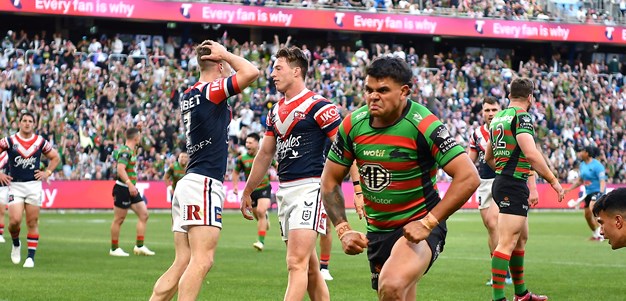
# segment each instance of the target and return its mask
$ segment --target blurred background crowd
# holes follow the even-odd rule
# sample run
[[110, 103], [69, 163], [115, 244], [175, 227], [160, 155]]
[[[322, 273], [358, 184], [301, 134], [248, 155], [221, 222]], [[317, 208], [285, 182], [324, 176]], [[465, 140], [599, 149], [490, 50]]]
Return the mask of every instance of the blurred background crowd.
[[[178, 98], [186, 88], [196, 82], [198, 75], [194, 47], [199, 41], [178, 42], [173, 39], [155, 40], [148, 44], [144, 38], [125, 43], [117, 36], [84, 37], [79, 40], [66, 39], [60, 33], [35, 32], [8, 31], [0, 46], [0, 133], [3, 137], [16, 132], [18, 128], [17, 118], [22, 110], [34, 111], [38, 119], [38, 133], [53, 143], [61, 154], [62, 162], [54, 174], [54, 179], [113, 179], [115, 167], [112, 153], [124, 140], [125, 129], [134, 125], [142, 129], [142, 143], [138, 150], [138, 177], [142, 180], [161, 180], [166, 169], [185, 146], [178, 108]], [[508, 83], [517, 76], [531, 77], [535, 83], [536, 106], [530, 110], [535, 120], [537, 141], [554, 172], [564, 181], [577, 166], [576, 151], [588, 145], [599, 147], [598, 159], [607, 167], [608, 183], [626, 183], [624, 122], [626, 95], [621, 64], [617, 58], [584, 64], [580, 59], [563, 59], [556, 51], [549, 60], [527, 57], [514, 66], [511, 57], [515, 53], [487, 58], [481, 53], [466, 53], [457, 49], [429, 56], [417, 53], [413, 45], [357, 44], [353, 46], [328, 44], [322, 45], [299, 45], [311, 59], [306, 87], [334, 102], [345, 116], [364, 103], [363, 96], [364, 69], [369, 62], [379, 56], [399, 56], [408, 62], [414, 73], [411, 99], [425, 105], [445, 123], [459, 142], [467, 147], [470, 133], [482, 123], [481, 100], [486, 95], [495, 96], [506, 107]], [[292, 45], [292, 38], [275, 36], [273, 41], [244, 41], [228, 36], [226, 30], [220, 40], [229, 50], [252, 61], [262, 71], [259, 79], [239, 95], [228, 100], [234, 112], [229, 130], [230, 146], [228, 181], [235, 157], [244, 150], [245, 138], [251, 132], [264, 133], [266, 113], [280, 97], [271, 80], [273, 55], [281, 46]], [[484, 7], [484, 1], [458, 2], [458, 9], [468, 9], [468, 3]], [[507, 7], [519, 2], [502, 1]], [[519, 1], [531, 7], [534, 2]], [[445, 182], [446, 176], [441, 174], [439, 178]]]

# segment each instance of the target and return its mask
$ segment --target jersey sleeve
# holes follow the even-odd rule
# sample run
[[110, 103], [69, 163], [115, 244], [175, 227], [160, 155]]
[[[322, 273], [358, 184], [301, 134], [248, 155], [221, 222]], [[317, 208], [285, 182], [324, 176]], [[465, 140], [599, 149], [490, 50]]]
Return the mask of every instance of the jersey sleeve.
[[341, 117], [338, 108], [333, 104], [329, 102], [325, 101], [321, 101], [317, 110], [315, 111], [314, 118], [316, 122], [320, 128], [328, 137], [332, 137], [336, 135], [338, 128], [341, 123]]
[[43, 155], [44, 154], [48, 154], [51, 150], [52, 152], [52, 144], [48, 141], [44, 139], [43, 140], [42, 147], [41, 147]]
[[267, 136], [272, 136], [272, 137], [276, 136], [274, 132], [274, 112], [273, 114], [274, 108], [273, 108], [271, 109], [270, 109], [267, 116], [266, 121], [267, 128], [265, 134]]
[[131, 156], [130, 151], [129, 153], [127, 149], [123, 149], [119, 151], [117, 161], [119, 164], [123, 164], [127, 166], [131, 160]]
[[531, 116], [528, 113], [525, 112], [521, 113], [517, 113], [516, 116], [517, 121], [515, 127], [515, 135], [518, 135], [522, 133], [527, 133], [533, 136], [535, 135], [533, 123]]
[[203, 88], [204, 89], [203, 94], [206, 99], [216, 104], [218, 104], [222, 102], [228, 98], [241, 92], [236, 79], [236, 74], [227, 78], [220, 78], [210, 83]]
[[597, 176], [600, 181], [602, 180], [606, 180], [607, 178], [605, 169], [603, 165], [598, 161], [598, 164], [596, 164], [596, 172]]
[[244, 170], [245, 170], [245, 168], [243, 164], [242, 156], [241, 155], [236, 158], [236, 162], [235, 165], [234, 170], [239, 173]]
[[351, 166], [353, 161], [355, 157], [352, 141], [350, 137], [351, 127], [351, 119], [352, 118], [348, 117], [339, 125], [335, 139], [330, 148], [328, 155], [328, 159], [336, 163], [346, 166]]
[[419, 122], [418, 127], [419, 132], [425, 137], [424, 141], [426, 141], [427, 145], [418, 145], [418, 149], [422, 148], [426, 148], [430, 150], [431, 154], [440, 167], [444, 167], [446, 165], [453, 159], [459, 155], [466, 152], [463, 148], [449, 132], [443, 123], [433, 114], [429, 113], [428, 115], [424, 114], [421, 115], [427, 115]]

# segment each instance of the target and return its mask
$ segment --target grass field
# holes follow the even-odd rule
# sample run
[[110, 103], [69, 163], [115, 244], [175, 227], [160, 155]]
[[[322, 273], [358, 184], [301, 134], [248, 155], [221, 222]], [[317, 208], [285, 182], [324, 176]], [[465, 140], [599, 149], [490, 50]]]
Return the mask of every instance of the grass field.
[[[109, 227], [112, 213], [45, 213], [41, 216], [40, 229], [41, 235], [35, 268], [31, 270], [12, 264], [9, 257], [11, 243], [0, 244], [0, 300], [147, 300], [156, 279], [169, 267], [174, 254], [169, 213], [152, 213], [145, 243], [158, 254], [153, 257], [140, 257], [116, 258], [108, 256], [109, 240]], [[609, 244], [586, 241], [589, 234], [581, 212], [530, 212], [531, 239], [528, 244], [526, 262], [526, 280], [531, 290], [549, 295], [551, 300], [626, 300], [626, 251], [611, 251]], [[279, 237], [275, 212], [271, 217], [273, 228], [269, 231], [265, 252], [256, 252], [251, 245], [256, 239], [255, 223], [244, 220], [238, 213], [224, 213], [224, 228], [219, 244], [214, 267], [208, 275], [198, 300], [282, 300], [287, 277], [284, 261], [285, 248]], [[490, 288], [484, 285], [489, 276], [490, 266], [485, 233], [478, 212], [459, 212], [450, 219], [446, 249], [418, 286], [418, 300], [491, 300]], [[354, 256], [344, 255], [335, 240], [330, 266], [335, 280], [328, 282], [332, 300], [376, 300], [375, 292], [369, 288], [369, 271], [366, 255]], [[120, 246], [130, 253], [134, 244], [135, 216], [129, 215], [120, 240]], [[506, 296], [513, 296], [512, 286], [508, 286]], [[352, 225], [358, 226], [355, 215], [351, 215]], [[21, 242], [25, 246], [25, 225]], [[23, 260], [27, 251], [22, 247]]]

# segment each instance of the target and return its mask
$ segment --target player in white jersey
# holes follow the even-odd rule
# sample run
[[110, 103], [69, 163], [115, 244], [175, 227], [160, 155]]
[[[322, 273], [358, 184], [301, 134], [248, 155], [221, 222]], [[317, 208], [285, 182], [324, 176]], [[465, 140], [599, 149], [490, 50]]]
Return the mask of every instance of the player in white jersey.
[[[22, 220], [23, 212], [25, 212], [28, 231], [27, 237], [28, 245], [28, 256], [24, 263], [24, 268], [33, 268], [35, 253], [38, 245], [39, 235], [38, 225], [39, 221], [39, 215], [43, 194], [42, 181], [46, 181], [61, 160], [58, 153], [49, 142], [42, 137], [34, 133], [35, 119], [33, 114], [26, 112], [21, 115], [19, 121], [19, 132], [4, 139], [0, 140], [0, 152], [7, 151], [8, 155], [9, 173], [11, 177], [8, 191], [9, 227], [13, 243], [11, 254], [11, 259], [14, 264], [19, 264], [21, 260], [21, 244], [19, 239], [20, 227]], [[39, 170], [41, 154], [46, 156], [49, 161], [46, 170]]]
[[[189, 158], [185, 176], [177, 183], [172, 202], [172, 217], [176, 256], [172, 265], [156, 282], [150, 300], [171, 300], [178, 290], [178, 301], [196, 300], [201, 288], [204, 278], [212, 266], [214, 255], [222, 225], [221, 213], [225, 195], [222, 183], [226, 169], [227, 157], [227, 133], [232, 113], [225, 99], [247, 88], [259, 75], [258, 69], [248, 61], [243, 58], [228, 52], [225, 47], [213, 41], [204, 41], [196, 50], [200, 71], [199, 82], [187, 90], [181, 98], [181, 108], [187, 139], [187, 151]], [[233, 68], [237, 73], [232, 75]]]
[[[251, 194], [260, 183], [275, 155], [278, 161], [279, 189], [276, 194], [281, 235], [287, 246], [288, 283], [284, 300], [302, 300], [307, 291], [311, 300], [330, 300], [329, 292], [320, 270], [315, 247], [318, 233], [326, 234], [326, 215], [319, 192], [320, 186], [320, 177], [323, 169], [325, 141], [329, 138], [334, 140], [341, 118], [335, 105], [305, 88], [305, 79], [308, 68], [307, 58], [298, 47], [281, 48], [277, 53], [271, 75], [278, 91], [285, 95], [269, 112], [267, 122], [268, 128], [260, 150], [256, 156], [241, 199], [241, 212], [246, 219], [252, 220]], [[354, 167], [352, 175], [354, 179], [358, 179], [358, 173]]]
[[[491, 121], [497, 112], [500, 111], [500, 106], [496, 98], [488, 96], [483, 100], [482, 109], [483, 124], [470, 135], [469, 146], [467, 151], [473, 163], [478, 161], [478, 167], [480, 179], [480, 184], [477, 192], [478, 208], [480, 212], [483, 223], [488, 232], [488, 244], [491, 256], [498, 242], [498, 237], [497, 226], [499, 210], [494, 200], [491, 192], [494, 179], [495, 179], [495, 172], [485, 161], [485, 151], [488, 146], [489, 136], [489, 128]], [[505, 281], [508, 284], [512, 284], [512, 280], [508, 271]], [[491, 279], [485, 284], [490, 286], [493, 284]]]
[[10, 182], [11, 178], [8, 174], [8, 155], [6, 151], [0, 153], [0, 244], [5, 242], [4, 236], [3, 238], [5, 224], [4, 223], [4, 218], [8, 195], [8, 186], [7, 186]]

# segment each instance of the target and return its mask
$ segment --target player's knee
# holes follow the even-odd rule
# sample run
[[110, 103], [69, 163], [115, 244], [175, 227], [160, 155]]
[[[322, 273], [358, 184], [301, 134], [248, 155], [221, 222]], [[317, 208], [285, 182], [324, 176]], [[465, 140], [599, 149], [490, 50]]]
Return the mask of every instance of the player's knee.
[[302, 271], [307, 270], [307, 261], [306, 259], [297, 257], [298, 256], [287, 256], [286, 260], [288, 271], [292, 272], [293, 271]]
[[27, 224], [26, 222], [28, 228], [35, 228], [37, 227], [39, 222], [38, 219], [39, 218], [32, 218], [27, 220]]
[[149, 219], [149, 215], [148, 212], [144, 212], [146, 213], [141, 213], [139, 214], [139, 218], [140, 220], [145, 222]]
[[391, 301], [392, 300], [402, 300], [402, 297], [406, 289], [404, 286], [403, 282], [398, 279], [391, 279], [379, 279], [379, 283], [378, 292], [379, 300]]

